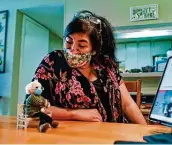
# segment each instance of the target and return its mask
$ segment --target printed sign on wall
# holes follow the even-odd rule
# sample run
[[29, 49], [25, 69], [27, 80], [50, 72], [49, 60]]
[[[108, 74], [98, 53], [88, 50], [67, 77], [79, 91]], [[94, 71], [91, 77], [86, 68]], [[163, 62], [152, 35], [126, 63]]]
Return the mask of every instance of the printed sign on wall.
[[145, 20], [158, 19], [158, 5], [156, 4], [150, 4], [152, 5], [147, 5], [132, 7], [130, 9], [130, 21], [138, 21]]

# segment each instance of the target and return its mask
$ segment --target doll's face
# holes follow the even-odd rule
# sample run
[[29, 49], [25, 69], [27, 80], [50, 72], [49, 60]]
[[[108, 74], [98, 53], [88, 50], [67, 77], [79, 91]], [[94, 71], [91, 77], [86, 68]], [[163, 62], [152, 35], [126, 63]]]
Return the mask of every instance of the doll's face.
[[39, 89], [42, 90], [42, 87], [40, 83], [36, 81], [35, 80], [32, 84], [32, 87], [35, 91], [35, 89]]
[[41, 95], [41, 94], [43, 90], [43, 88], [39, 82], [35, 81], [34, 83], [33, 81], [32, 90], [33, 90], [32, 93], [36, 95]]
[[35, 80], [35, 81], [32, 82], [26, 86], [26, 93], [29, 94], [37, 95], [41, 95], [42, 91], [43, 91], [43, 87], [42, 86], [39, 82]]

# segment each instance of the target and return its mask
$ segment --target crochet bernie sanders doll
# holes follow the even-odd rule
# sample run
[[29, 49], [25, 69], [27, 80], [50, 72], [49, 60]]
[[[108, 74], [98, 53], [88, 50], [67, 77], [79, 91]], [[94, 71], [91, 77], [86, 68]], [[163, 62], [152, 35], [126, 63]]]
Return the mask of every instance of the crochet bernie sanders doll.
[[25, 103], [25, 114], [29, 115], [27, 116], [32, 118], [37, 117], [39, 117], [40, 121], [39, 126], [39, 131], [42, 132], [46, 132], [48, 128], [53, 127], [51, 128], [56, 128], [58, 126], [58, 122], [53, 121], [51, 117], [50, 117], [51, 112], [48, 112], [47, 108], [50, 107], [50, 102], [49, 104], [48, 100], [41, 96], [41, 94], [43, 90], [43, 88], [40, 83], [36, 80], [27, 85], [25, 89], [26, 89], [26, 93], [28, 97], [26, 98]]

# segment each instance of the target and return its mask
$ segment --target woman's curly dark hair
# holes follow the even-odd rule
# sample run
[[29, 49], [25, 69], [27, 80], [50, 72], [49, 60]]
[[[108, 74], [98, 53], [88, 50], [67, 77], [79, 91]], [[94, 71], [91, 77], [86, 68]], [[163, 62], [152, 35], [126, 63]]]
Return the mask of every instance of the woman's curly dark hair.
[[115, 52], [116, 48], [116, 44], [113, 36], [113, 32], [112, 27], [108, 20], [105, 18], [101, 16], [99, 16], [91, 12], [86, 10], [82, 10], [75, 14], [75, 15], [71, 22], [66, 26], [64, 37], [66, 37], [73, 33], [80, 32], [86, 33], [89, 35], [93, 48], [96, 52], [96, 55], [93, 57], [92, 62], [95, 63], [99, 63], [105, 66], [111, 66], [113, 62], [113, 64], [117, 64], [116, 61]]

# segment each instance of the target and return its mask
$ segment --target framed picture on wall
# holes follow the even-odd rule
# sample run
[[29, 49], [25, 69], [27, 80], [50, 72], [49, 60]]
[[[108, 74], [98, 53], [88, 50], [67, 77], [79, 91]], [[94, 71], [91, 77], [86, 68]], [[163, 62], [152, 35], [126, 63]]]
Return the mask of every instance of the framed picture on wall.
[[166, 54], [160, 54], [158, 55], [154, 55], [153, 58], [153, 66], [155, 67], [155, 71], [157, 72], [161, 72], [164, 71], [165, 66], [167, 61], [167, 57]]
[[130, 21], [134, 21], [149, 20], [158, 19], [159, 15], [158, 17], [158, 4], [151, 4], [149, 5], [144, 5], [140, 6], [130, 7]]
[[0, 73], [6, 72], [5, 71], [5, 62], [6, 48], [7, 34], [7, 30], [8, 16], [8, 12], [7, 10], [5, 11], [0, 11]]

